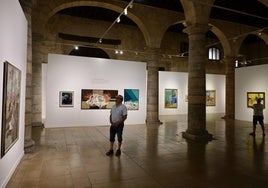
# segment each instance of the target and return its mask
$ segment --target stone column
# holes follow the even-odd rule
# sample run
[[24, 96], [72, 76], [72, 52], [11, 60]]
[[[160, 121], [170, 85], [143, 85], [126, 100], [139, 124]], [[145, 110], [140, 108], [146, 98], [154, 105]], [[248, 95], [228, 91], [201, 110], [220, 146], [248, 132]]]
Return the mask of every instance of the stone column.
[[32, 66], [33, 70], [32, 80], [32, 99], [33, 97], [32, 104], [32, 126], [43, 126], [42, 121], [42, 62], [46, 62], [45, 58], [48, 55], [44, 49], [44, 41], [43, 43], [44, 38], [41, 34], [35, 33], [33, 33], [33, 62]]
[[158, 104], [158, 100], [159, 80], [158, 70], [159, 66], [159, 49], [155, 48], [150, 48], [147, 50], [149, 59], [148, 58], [147, 65], [147, 111], [146, 124], [149, 125], [157, 125], [161, 124], [160, 120], [159, 119]]
[[234, 119], [235, 115], [235, 57], [228, 56], [223, 59], [223, 60], [225, 64], [226, 83], [226, 106], [224, 119]]
[[32, 0], [23, 0], [25, 1], [20, 1], [22, 7], [24, 11], [28, 23], [28, 27], [27, 48], [27, 60], [26, 81], [26, 89], [25, 110], [25, 132], [24, 149], [25, 153], [33, 151], [35, 143], [32, 139], [32, 88], [32, 15], [31, 17], [33, 2], [32, 4]]
[[195, 24], [193, 25], [189, 25], [184, 31], [188, 34], [189, 38], [189, 48], [188, 71], [188, 129], [183, 133], [183, 137], [194, 140], [212, 140], [212, 135], [207, 132], [206, 127], [206, 99], [205, 95], [206, 89], [206, 68], [207, 54], [206, 41], [205, 35], [208, 30], [208, 25]]

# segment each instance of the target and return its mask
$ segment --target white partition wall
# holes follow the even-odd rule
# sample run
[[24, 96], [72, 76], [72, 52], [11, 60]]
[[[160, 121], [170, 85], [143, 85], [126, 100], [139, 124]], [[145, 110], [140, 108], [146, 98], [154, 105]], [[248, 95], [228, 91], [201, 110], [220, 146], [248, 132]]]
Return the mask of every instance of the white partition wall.
[[[19, 127], [19, 132], [18, 139], [15, 143], [0, 160], [0, 187], [4, 188], [15, 170], [17, 166], [24, 154], [24, 137], [25, 115], [25, 94], [26, 76], [27, 54], [27, 21], [22, 10], [18, 1], [16, 0], [1, 0], [0, 7], [0, 65], [0, 80], [1, 84], [0, 91], [0, 115], [2, 120], [2, 103], [3, 85], [3, 62], [7, 61], [16, 67], [21, 71], [21, 90], [20, 94]], [[1, 141], [2, 137], [2, 131], [0, 128], [0, 133]], [[2, 126], [2, 121], [1, 122], [1, 128]]]
[[[188, 104], [187, 100], [188, 90], [188, 73], [178, 72], [159, 72], [159, 115], [167, 115], [188, 114]], [[206, 90], [215, 90], [216, 95], [215, 98], [215, 105], [206, 107], [206, 113], [225, 113], [225, 75], [206, 74]], [[178, 93], [177, 94], [177, 108], [165, 108], [165, 100], [164, 102], [165, 94], [165, 89], [177, 89]]]
[[252, 109], [247, 107], [247, 92], [265, 92], [265, 107], [266, 107], [264, 111], [264, 123], [268, 123], [268, 108], [267, 104], [268, 90], [268, 83], [267, 85], [268, 77], [268, 65], [260, 65], [256, 66], [252, 66], [248, 67], [238, 68], [235, 71], [235, 87], [236, 85], [235, 94], [235, 118], [239, 120], [252, 121], [253, 111]]
[[[146, 116], [146, 63], [138, 62], [112, 60], [108, 59], [92, 58], [62, 55], [49, 54], [47, 66], [42, 66], [47, 68], [46, 78], [46, 93], [45, 97], [46, 109], [46, 113], [43, 115], [45, 127], [64, 127], [100, 125], [109, 125], [109, 118], [110, 110], [106, 109], [81, 109], [81, 89], [95, 89], [118, 90], [119, 94], [124, 95], [124, 89], [139, 89], [139, 110], [128, 110], [128, 117], [125, 123], [128, 124], [144, 124]], [[59, 91], [74, 91], [74, 107], [59, 107]]]

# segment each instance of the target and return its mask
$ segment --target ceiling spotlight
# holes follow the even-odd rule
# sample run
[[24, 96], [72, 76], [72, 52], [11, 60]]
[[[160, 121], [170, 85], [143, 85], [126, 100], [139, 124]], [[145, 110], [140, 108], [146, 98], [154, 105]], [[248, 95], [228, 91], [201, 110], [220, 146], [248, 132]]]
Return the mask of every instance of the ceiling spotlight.
[[121, 56], [123, 53], [123, 51], [121, 49], [120, 52]]
[[117, 23], [121, 22], [120, 21], [120, 17], [117, 18]]
[[76, 49], [74, 50], [79, 50], [79, 47], [77, 46], [73, 47]]
[[97, 42], [102, 43], [102, 39], [98, 39], [100, 40]]
[[125, 8], [124, 11], [124, 15], [127, 15], [127, 8]]
[[118, 54], [120, 52], [117, 50], [115, 50], [115, 54]]

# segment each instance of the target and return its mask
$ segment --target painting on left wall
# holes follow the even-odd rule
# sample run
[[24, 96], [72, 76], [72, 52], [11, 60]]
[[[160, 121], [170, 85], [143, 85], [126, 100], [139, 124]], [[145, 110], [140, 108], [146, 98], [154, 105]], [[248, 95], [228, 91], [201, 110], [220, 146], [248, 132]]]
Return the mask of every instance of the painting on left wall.
[[3, 157], [12, 147], [16, 142], [18, 140], [19, 130], [20, 101], [21, 85], [21, 71], [17, 68], [8, 62], [4, 62], [4, 71], [3, 86], [2, 119], [2, 124], [1, 147], [1, 157]]

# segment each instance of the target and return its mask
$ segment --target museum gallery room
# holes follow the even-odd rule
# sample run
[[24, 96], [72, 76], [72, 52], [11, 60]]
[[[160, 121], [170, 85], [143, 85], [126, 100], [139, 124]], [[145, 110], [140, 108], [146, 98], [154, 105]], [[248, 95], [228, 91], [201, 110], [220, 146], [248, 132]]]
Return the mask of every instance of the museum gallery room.
[[138, 188], [228, 188], [242, 188], [268, 187], [268, 112], [267, 108], [268, 80], [268, 0], [106, 0], [0, 0], [0, 78], [2, 85], [0, 93], [1, 102], [0, 155], [0, 188]]

